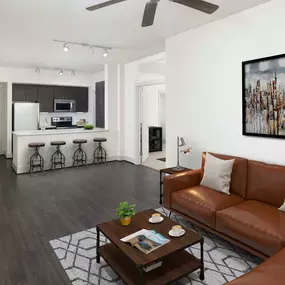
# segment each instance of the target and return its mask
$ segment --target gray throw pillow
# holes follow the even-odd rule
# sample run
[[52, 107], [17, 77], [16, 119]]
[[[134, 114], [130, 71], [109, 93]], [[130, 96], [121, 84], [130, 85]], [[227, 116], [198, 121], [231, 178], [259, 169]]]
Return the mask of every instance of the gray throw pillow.
[[226, 194], [230, 196], [230, 191], [229, 193], [230, 188], [231, 176], [234, 163], [235, 159], [229, 160], [225, 160], [217, 158], [213, 156], [208, 153], [206, 153], [206, 157], [204, 169], [204, 175], [200, 185], [207, 187]]

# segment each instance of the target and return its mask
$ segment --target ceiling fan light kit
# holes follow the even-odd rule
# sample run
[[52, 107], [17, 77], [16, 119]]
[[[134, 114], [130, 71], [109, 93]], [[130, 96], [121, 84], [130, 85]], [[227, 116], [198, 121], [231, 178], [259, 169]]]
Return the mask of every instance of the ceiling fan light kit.
[[[190, 8], [200, 11], [207, 14], [212, 14], [218, 10], [219, 6], [215, 4], [201, 0], [168, 0], [171, 2], [183, 5]], [[142, 27], [148, 27], [153, 25], [158, 4], [161, 0], [147, 0], [147, 1], [144, 12], [142, 23]], [[106, 2], [91, 6], [86, 8], [88, 11], [93, 11], [122, 2], [127, 1], [125, 0], [111, 0]]]

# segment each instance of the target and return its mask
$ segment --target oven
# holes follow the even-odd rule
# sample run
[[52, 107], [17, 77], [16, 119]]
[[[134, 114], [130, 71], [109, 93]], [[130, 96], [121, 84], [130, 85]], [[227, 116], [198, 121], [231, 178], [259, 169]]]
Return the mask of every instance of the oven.
[[59, 99], [55, 99], [54, 102], [54, 112], [76, 112], [76, 101], [74, 100]]

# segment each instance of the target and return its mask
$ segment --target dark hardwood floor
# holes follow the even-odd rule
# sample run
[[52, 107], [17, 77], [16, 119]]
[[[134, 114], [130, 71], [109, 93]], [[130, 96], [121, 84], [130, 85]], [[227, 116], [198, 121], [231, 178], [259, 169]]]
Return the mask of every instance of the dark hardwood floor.
[[24, 175], [17, 176], [11, 168], [11, 162], [0, 155], [0, 284], [11, 285], [50, 285], [71, 284], [53, 251], [49, 244], [50, 240], [77, 232], [86, 229], [94, 227], [99, 223], [116, 217], [114, 210], [122, 200], [126, 200], [137, 205], [137, 211], [161, 207], [158, 203], [159, 191], [159, 172], [142, 166], [135, 166], [126, 162], [112, 162], [107, 165], [91, 166], [84, 168], [61, 170], [54, 172], [46, 172], [46, 174]]

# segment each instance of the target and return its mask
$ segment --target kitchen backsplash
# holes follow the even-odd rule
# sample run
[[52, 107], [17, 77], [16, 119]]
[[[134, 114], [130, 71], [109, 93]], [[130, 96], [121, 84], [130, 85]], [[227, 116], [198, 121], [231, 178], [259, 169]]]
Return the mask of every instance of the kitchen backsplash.
[[78, 124], [76, 123], [82, 119], [86, 119], [86, 123], [93, 124], [93, 120], [90, 115], [90, 113], [40, 113], [40, 120], [39, 122], [40, 128], [50, 126], [51, 124], [51, 118], [54, 117], [72, 117], [72, 124], [74, 125]]

